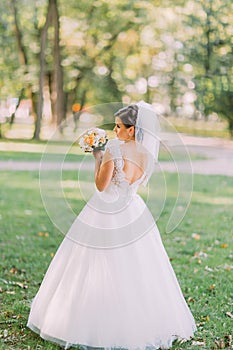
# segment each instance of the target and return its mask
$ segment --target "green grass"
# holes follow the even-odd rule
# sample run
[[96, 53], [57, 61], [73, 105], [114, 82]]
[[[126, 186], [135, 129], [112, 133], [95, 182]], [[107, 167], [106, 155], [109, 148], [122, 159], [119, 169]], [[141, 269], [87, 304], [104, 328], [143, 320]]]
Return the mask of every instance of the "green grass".
[[[41, 158], [42, 158], [43, 154], [42, 152], [23, 152], [17, 151], [19, 152], [11, 151], [1, 151], [0, 154], [0, 161], [36, 161], [40, 162]], [[66, 162], [73, 162], [82, 161], [84, 157], [84, 154], [79, 154], [78, 151], [75, 155], [75, 153], [53, 153], [50, 158], [53, 162], [61, 160], [64, 156]], [[188, 156], [181, 153], [180, 154], [176, 153], [175, 155], [171, 154], [169, 154], [169, 152], [163, 148], [161, 148], [159, 155], [159, 161], [173, 161], [173, 157], [175, 156], [175, 161], [184, 160], [188, 160]], [[206, 157], [198, 155], [199, 154], [194, 153], [190, 153], [189, 155], [192, 161], [193, 160], [197, 160], [206, 159]], [[88, 157], [89, 159], [90, 155], [89, 154], [85, 154], [85, 157]], [[45, 157], [48, 158], [48, 156]]]
[[214, 121], [196, 120], [184, 118], [168, 117], [167, 119], [175, 128], [179, 133], [185, 133], [193, 136], [210, 137], [214, 137], [230, 139], [230, 134], [228, 128], [227, 122], [224, 120], [218, 121]]
[[[196, 346], [189, 342], [185, 344], [174, 344], [173, 349], [214, 349], [214, 342], [216, 338], [222, 339], [232, 332], [232, 319], [227, 316], [225, 312], [232, 312], [233, 288], [233, 280], [232, 276], [233, 268], [233, 205], [232, 201], [233, 187], [233, 179], [229, 177], [195, 175], [194, 180], [194, 188], [192, 200], [186, 215], [182, 222], [174, 232], [168, 234], [164, 233], [166, 224], [175, 200], [177, 178], [175, 174], [166, 174], [168, 193], [164, 208], [158, 220], [158, 224], [164, 244], [168, 253], [185, 297], [194, 315], [199, 329], [195, 335], [195, 341], [204, 341], [206, 345]], [[53, 225], [47, 215], [42, 204], [38, 182], [39, 176], [37, 172], [1, 171], [0, 184], [0, 225], [1, 233], [0, 237], [1, 255], [0, 265], [1, 269], [0, 288], [1, 308], [0, 331], [0, 348], [5, 350], [42, 349], [54, 350], [60, 347], [43, 340], [38, 336], [26, 328], [30, 302], [36, 293], [45, 272], [53, 256], [63, 237]], [[77, 178], [77, 174], [73, 171], [65, 171], [63, 177], [66, 196], [75, 213], [79, 212], [85, 203], [77, 191], [77, 196], [74, 192], [71, 185]], [[91, 174], [83, 172], [81, 180], [87, 187], [92, 178]], [[154, 198], [154, 211], [156, 211], [156, 198]]]
[[176, 129], [179, 133], [183, 133], [188, 134], [193, 136], [208, 137], [214, 137], [230, 139], [230, 134], [228, 130], [218, 130], [217, 128], [209, 129], [200, 129], [190, 126], [182, 126], [178, 125], [177, 124]]
[[[43, 155], [43, 153], [33, 152], [17, 152], [11, 151], [13, 152], [7, 151], [2, 151], [0, 154], [0, 160], [3, 161], [36, 161], [40, 162], [41, 159]], [[82, 161], [83, 157], [83, 155], [79, 154], [72, 154], [68, 153], [67, 155], [60, 153], [56, 153], [51, 155], [52, 161], [58, 161], [63, 157], [65, 157], [65, 161], [73, 162]]]

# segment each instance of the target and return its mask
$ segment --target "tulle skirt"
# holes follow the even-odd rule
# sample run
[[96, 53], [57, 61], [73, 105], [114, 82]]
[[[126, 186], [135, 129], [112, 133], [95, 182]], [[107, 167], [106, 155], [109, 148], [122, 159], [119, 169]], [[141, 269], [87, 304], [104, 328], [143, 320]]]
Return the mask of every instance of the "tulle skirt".
[[[193, 317], [186, 303], [163, 245], [156, 225], [150, 213], [142, 199], [136, 195], [126, 210], [113, 213], [96, 212], [91, 205], [86, 205], [81, 213], [74, 222], [59, 248], [49, 267], [39, 290], [32, 303], [28, 322], [28, 326], [43, 338], [57, 343], [67, 349], [72, 346], [89, 347], [97, 347], [106, 349], [119, 348], [134, 350], [153, 349], [168, 349], [175, 338], [190, 339], [196, 328]], [[90, 242], [95, 231], [94, 223], [99, 236], [91, 246]], [[128, 238], [122, 237], [118, 241], [115, 234], [123, 230]], [[125, 224], [119, 228], [119, 216], [125, 220]], [[85, 235], [79, 235], [80, 230], [85, 230]], [[113, 232], [113, 237], [110, 241], [108, 236]], [[87, 237], [90, 232], [89, 238], [85, 241], [83, 237]]]

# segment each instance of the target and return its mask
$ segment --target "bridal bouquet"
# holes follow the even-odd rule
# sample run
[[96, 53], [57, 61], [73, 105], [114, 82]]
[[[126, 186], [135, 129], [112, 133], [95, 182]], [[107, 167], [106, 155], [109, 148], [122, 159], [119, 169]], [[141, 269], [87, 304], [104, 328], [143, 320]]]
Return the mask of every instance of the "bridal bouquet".
[[86, 152], [91, 152], [97, 150], [104, 150], [106, 144], [108, 140], [105, 130], [97, 128], [91, 128], [84, 132], [78, 139], [78, 145]]

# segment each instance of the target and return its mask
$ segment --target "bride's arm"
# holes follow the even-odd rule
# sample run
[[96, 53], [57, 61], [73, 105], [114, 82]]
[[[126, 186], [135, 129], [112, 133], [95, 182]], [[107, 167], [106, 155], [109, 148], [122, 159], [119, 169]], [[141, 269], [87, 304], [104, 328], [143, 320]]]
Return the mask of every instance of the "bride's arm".
[[94, 151], [93, 154], [95, 158], [95, 180], [96, 186], [99, 191], [103, 191], [106, 189], [110, 182], [112, 177], [114, 167], [114, 163], [110, 156], [108, 152], [107, 152], [103, 155], [103, 151]]

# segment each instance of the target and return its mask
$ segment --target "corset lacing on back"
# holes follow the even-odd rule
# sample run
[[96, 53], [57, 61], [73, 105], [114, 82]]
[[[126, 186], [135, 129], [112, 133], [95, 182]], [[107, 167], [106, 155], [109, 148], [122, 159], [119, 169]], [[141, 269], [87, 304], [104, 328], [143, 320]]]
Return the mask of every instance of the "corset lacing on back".
[[111, 185], [117, 186], [119, 190], [122, 189], [125, 193], [127, 195], [136, 193], [138, 187], [144, 180], [146, 176], [145, 172], [139, 179], [135, 181], [131, 184], [129, 182], [126, 178], [126, 175], [123, 169], [124, 167], [124, 160], [121, 152], [120, 145], [120, 141], [118, 140], [112, 140], [108, 142], [108, 147], [107, 151], [109, 151], [112, 157], [114, 163], [114, 167], [113, 174], [111, 181]]

